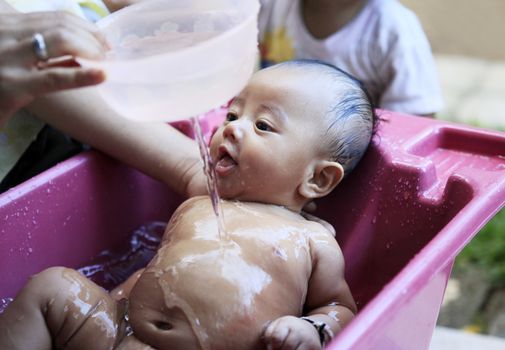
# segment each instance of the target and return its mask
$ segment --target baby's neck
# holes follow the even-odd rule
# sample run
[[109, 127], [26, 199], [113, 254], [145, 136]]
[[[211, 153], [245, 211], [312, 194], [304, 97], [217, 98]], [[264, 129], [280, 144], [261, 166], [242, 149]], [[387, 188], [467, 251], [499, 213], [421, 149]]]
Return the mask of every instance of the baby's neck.
[[250, 201], [232, 200], [228, 201], [239, 204], [246, 205], [250, 208], [255, 210], [262, 211], [266, 210], [278, 217], [283, 217], [287, 219], [304, 219], [304, 218], [301, 212], [301, 207], [299, 210], [291, 208], [287, 206], [277, 204], [258, 202]]
[[329, 37], [349, 23], [361, 10], [368, 0], [302, 0], [302, 16], [306, 27], [313, 37], [317, 39], [323, 39]]

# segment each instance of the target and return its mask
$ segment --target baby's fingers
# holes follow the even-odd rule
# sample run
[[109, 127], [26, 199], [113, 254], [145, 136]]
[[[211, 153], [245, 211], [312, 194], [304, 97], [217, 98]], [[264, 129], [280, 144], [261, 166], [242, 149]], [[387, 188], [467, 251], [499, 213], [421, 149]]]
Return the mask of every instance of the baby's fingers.
[[272, 350], [283, 349], [284, 342], [288, 336], [290, 331], [288, 327], [283, 327], [281, 322], [279, 320], [275, 320], [268, 325], [265, 330], [263, 336], [263, 340], [267, 346], [267, 350]]

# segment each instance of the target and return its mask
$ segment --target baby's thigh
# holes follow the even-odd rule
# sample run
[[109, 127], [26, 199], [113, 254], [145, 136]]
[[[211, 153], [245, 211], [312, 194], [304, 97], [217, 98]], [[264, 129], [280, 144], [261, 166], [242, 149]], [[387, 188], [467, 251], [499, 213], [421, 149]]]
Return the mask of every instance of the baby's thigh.
[[106, 291], [73, 269], [59, 268], [53, 268], [43, 272], [43, 278], [47, 283], [51, 283], [52, 287], [58, 289], [53, 298], [49, 299], [46, 318], [56, 348], [75, 349], [110, 349], [118, 342], [118, 337], [124, 335], [126, 325], [122, 322], [124, 314], [122, 308], [110, 297]]

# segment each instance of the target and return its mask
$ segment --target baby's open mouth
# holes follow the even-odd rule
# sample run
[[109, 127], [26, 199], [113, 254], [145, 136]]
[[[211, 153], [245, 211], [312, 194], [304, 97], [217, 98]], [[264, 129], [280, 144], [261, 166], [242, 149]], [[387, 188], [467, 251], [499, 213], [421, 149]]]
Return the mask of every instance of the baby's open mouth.
[[225, 175], [229, 173], [234, 167], [238, 165], [238, 164], [225, 147], [221, 146], [219, 149], [217, 160], [215, 164], [215, 170], [217, 174], [221, 175]]

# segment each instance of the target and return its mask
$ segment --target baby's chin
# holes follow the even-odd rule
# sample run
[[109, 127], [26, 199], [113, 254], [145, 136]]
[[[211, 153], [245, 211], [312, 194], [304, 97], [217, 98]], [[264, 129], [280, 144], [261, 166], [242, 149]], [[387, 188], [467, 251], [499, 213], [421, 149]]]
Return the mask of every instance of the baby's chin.
[[218, 187], [218, 189], [219, 197], [224, 200], [228, 200], [232, 201], [236, 200], [237, 201], [245, 201], [245, 197], [241, 191], [234, 189], [226, 188], [222, 188]]
[[253, 194], [257, 191], [253, 191], [243, 186], [232, 186], [220, 184], [218, 182], [218, 192], [221, 199], [233, 201], [239, 201], [258, 202], [262, 200], [256, 195]]

